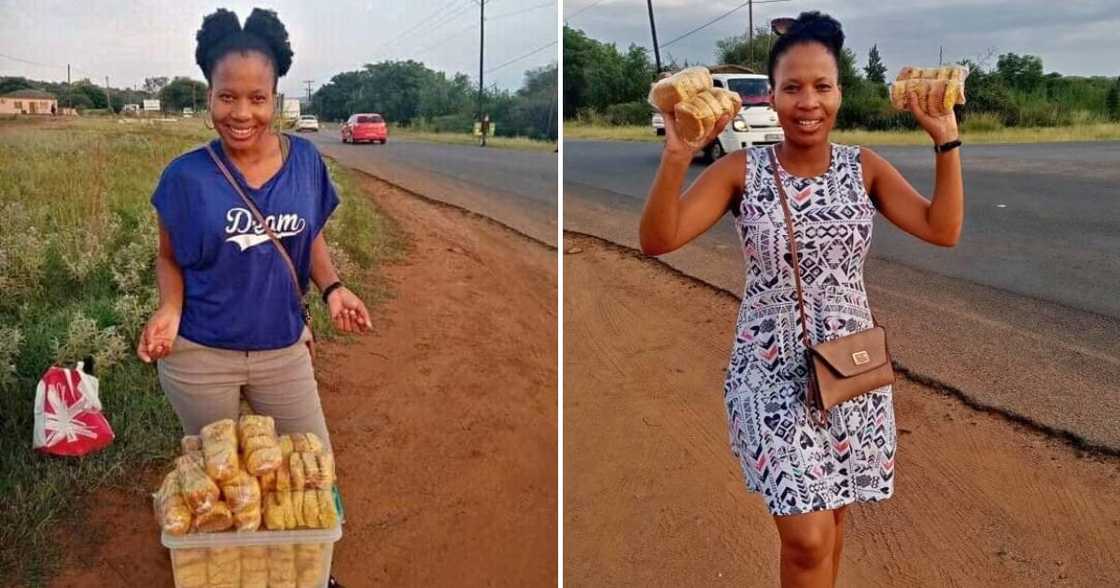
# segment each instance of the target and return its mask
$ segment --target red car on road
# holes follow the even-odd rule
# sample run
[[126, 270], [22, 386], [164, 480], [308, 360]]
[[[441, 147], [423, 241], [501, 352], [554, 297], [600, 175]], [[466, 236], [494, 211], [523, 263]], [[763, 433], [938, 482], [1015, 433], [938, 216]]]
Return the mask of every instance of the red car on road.
[[373, 142], [386, 143], [388, 139], [388, 130], [386, 122], [380, 114], [372, 113], [359, 113], [351, 116], [341, 127], [341, 139], [343, 143]]

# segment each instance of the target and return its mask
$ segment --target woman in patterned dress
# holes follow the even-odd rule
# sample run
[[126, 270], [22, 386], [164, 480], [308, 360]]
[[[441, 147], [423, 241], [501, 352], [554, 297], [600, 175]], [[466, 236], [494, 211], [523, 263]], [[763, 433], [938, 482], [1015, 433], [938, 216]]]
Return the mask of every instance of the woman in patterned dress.
[[[873, 214], [881, 213], [900, 229], [930, 243], [950, 248], [958, 241], [963, 219], [963, 184], [955, 115], [931, 116], [919, 109], [916, 96], [910, 96], [910, 110], [934, 143], [936, 175], [932, 201], [926, 199], [888, 162], [868, 148], [832, 144], [828, 138], [840, 107], [839, 60], [844, 37], [839, 23], [825, 14], [804, 12], [775, 44], [769, 57], [770, 101], [786, 134], [783, 143], [733, 152], [707, 169], [682, 195], [681, 190], [694, 151], [677, 137], [673, 116], [665, 116], [666, 143], [641, 221], [640, 236], [643, 251], [654, 256], [674, 251], [703, 233], [730, 210], [743, 247], [748, 276], [724, 390], [732, 449], [739, 460], [749, 489], [763, 495], [781, 538], [781, 586], [833, 586], [838, 573], [846, 507], [853, 502], [883, 501], [893, 493], [896, 433], [889, 385], [832, 408], [825, 426], [815, 424], [805, 404], [806, 360], [784, 215], [777, 196], [771, 155], [788, 199], [794, 221], [810, 339], [816, 343], [870, 328], [872, 321], [862, 274], [871, 238]], [[720, 118], [707, 140], [715, 138], [730, 118]]]

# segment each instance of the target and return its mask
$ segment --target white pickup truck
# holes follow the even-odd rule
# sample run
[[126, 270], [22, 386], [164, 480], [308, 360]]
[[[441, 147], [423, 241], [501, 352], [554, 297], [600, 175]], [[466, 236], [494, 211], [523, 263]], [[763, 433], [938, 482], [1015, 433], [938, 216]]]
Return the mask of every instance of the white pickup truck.
[[[780, 126], [775, 111], [768, 105], [769, 83], [767, 75], [741, 72], [750, 70], [736, 66], [720, 66], [712, 68], [713, 85], [735, 91], [741, 95], [743, 106], [740, 112], [712, 143], [702, 148], [702, 153], [707, 160], [713, 161], [732, 151], [745, 148], [757, 144], [767, 144], [781, 142], [784, 138], [784, 132]], [[652, 124], [657, 135], [664, 135], [664, 122], [661, 113], [655, 112], [652, 118]]]

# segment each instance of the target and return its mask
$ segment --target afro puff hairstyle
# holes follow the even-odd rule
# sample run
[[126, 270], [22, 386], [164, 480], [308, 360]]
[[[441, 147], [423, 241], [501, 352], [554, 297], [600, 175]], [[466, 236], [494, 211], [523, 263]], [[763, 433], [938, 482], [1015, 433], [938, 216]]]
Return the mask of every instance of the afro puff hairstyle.
[[779, 57], [796, 45], [808, 43], [818, 43], [824, 46], [833, 56], [838, 66], [845, 38], [841, 25], [837, 20], [826, 14], [822, 14], [818, 11], [802, 12], [785, 33], [778, 37], [770, 52], [768, 62], [768, 73], [770, 84], [774, 86], [774, 71]]
[[196, 37], [197, 43], [195, 58], [207, 81], [211, 83], [212, 73], [221, 59], [230, 53], [255, 51], [264, 55], [272, 63], [274, 74], [274, 89], [279, 78], [285, 75], [290, 68], [293, 55], [286, 28], [279, 19], [275, 11], [255, 8], [242, 27], [234, 13], [225, 9], [220, 9], [205, 17]]

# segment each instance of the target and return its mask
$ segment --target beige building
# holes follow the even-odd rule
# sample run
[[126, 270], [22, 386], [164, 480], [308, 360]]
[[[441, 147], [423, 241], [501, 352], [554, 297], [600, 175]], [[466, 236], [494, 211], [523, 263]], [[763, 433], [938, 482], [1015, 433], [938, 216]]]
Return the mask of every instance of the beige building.
[[0, 115], [7, 114], [39, 114], [52, 115], [52, 107], [56, 113], [61, 114], [58, 110], [57, 98], [52, 94], [36, 90], [25, 89], [12, 92], [0, 96]]

